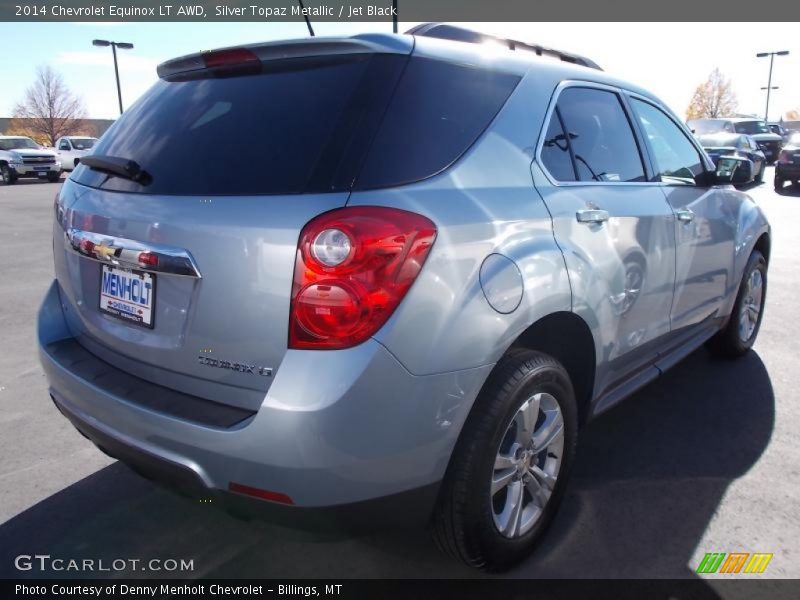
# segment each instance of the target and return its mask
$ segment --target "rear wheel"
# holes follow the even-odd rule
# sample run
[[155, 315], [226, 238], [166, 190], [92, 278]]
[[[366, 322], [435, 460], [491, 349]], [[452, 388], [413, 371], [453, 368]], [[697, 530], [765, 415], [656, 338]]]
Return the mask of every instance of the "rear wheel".
[[737, 297], [727, 325], [713, 338], [709, 342], [709, 348], [716, 354], [730, 358], [738, 357], [746, 353], [753, 345], [757, 337], [763, 315], [767, 288], [767, 263], [760, 251], [754, 250], [747, 263]]
[[2, 177], [2, 180], [5, 185], [10, 185], [15, 183], [17, 179], [17, 175], [5, 164], [1, 164], [0, 167], [0, 177]]
[[774, 187], [775, 191], [781, 191], [784, 185], [784, 180], [776, 175], [774, 179]]
[[52, 183], [59, 182], [61, 177], [61, 172], [49, 172], [47, 176], [48, 181]]
[[478, 398], [455, 448], [433, 519], [433, 535], [440, 548], [471, 566], [493, 570], [506, 568], [526, 557], [542, 536], [556, 514], [575, 453], [577, 430], [577, 412], [574, 392], [568, 375], [558, 361], [542, 353], [524, 350], [507, 354], [497, 365]]

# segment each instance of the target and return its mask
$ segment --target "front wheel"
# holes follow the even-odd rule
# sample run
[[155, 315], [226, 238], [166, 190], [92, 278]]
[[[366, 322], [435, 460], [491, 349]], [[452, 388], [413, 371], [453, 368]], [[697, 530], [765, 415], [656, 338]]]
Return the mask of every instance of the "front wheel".
[[432, 524], [434, 538], [441, 549], [473, 567], [500, 570], [519, 562], [531, 552], [555, 516], [575, 454], [577, 431], [577, 412], [575, 396], [568, 374], [558, 361], [547, 355], [522, 349], [508, 354], [498, 363], [478, 397], [456, 445], [442, 488]]
[[747, 263], [733, 309], [726, 327], [709, 341], [709, 347], [715, 354], [729, 358], [736, 358], [746, 353], [753, 345], [758, 334], [763, 316], [767, 287], [767, 264], [763, 255], [759, 251], [754, 250]]
[[11, 170], [5, 163], [0, 166], [0, 177], [2, 177], [3, 183], [6, 185], [10, 185], [15, 183], [17, 179], [16, 173]]
[[48, 172], [47, 178], [49, 182], [54, 183], [59, 182], [61, 177], [61, 172]]

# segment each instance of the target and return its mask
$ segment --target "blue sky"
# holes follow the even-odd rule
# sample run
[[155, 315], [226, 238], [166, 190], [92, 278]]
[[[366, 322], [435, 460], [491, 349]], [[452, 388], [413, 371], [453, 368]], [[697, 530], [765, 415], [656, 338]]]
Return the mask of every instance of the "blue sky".
[[[770, 117], [777, 119], [781, 111], [800, 108], [800, 41], [796, 24], [763, 24], [733, 23], [717, 25], [686, 23], [635, 23], [631, 24], [555, 23], [474, 23], [465, 25], [484, 31], [573, 51], [591, 57], [607, 71], [652, 90], [682, 116], [694, 89], [716, 66], [732, 79], [742, 112], [763, 114], [765, 96], [759, 87], [766, 86], [768, 60], [755, 58], [756, 51], [790, 50], [790, 56], [776, 58], [773, 84], [781, 87], [772, 95]], [[90, 24], [70, 23], [0, 23], [0, 49], [6, 57], [0, 89], [0, 116], [10, 116], [14, 105], [33, 81], [37, 65], [49, 64], [59, 70], [72, 90], [82, 96], [90, 118], [114, 118], [118, 113], [111, 49], [92, 47], [91, 40], [101, 38], [135, 43], [132, 51], [118, 51], [124, 106], [128, 106], [156, 80], [155, 67], [162, 60], [204, 49], [275, 39], [302, 37], [308, 34], [303, 22], [291, 23], [137, 23]], [[348, 35], [371, 31], [391, 31], [391, 23], [318, 23], [313, 24], [318, 35]], [[414, 23], [400, 23], [401, 32]]]

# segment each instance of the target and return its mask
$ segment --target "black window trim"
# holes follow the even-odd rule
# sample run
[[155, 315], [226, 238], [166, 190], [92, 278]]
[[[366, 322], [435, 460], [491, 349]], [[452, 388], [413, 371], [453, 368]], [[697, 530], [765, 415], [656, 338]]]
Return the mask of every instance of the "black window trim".
[[[715, 167], [699, 142], [691, 133], [686, 124], [675, 118], [671, 111], [661, 104], [653, 99], [631, 91], [626, 92], [628, 97], [648, 104], [663, 114], [676, 125], [679, 130], [694, 148], [698, 154], [705, 171], [706, 175], [710, 172], [715, 172]], [[655, 167], [655, 162], [653, 159], [653, 171], [655, 178], [655, 182], [662, 186], [671, 187], [686, 187], [688, 184], [681, 184], [662, 180]], [[642, 132], [642, 140], [648, 150], [648, 153], [652, 158], [653, 152], [648, 139]], [[695, 183], [693, 187], [710, 187], [712, 183], [702, 184]], [[713, 178], [705, 177], [710, 182]], [[635, 114], [635, 109], [632, 105], [631, 107]], [[637, 117], [637, 127], [638, 125], [638, 114]]]
[[[556, 86], [547, 109], [536, 147], [534, 160], [539, 166], [550, 184], [556, 187], [585, 186], [647, 186], [662, 185], [661, 181], [656, 178], [655, 171], [651, 162], [649, 149], [644, 143], [633, 112], [627, 101], [626, 95], [628, 91], [615, 86], [588, 80], [563, 80]], [[554, 115], [558, 116], [556, 110], [557, 102], [565, 89], [577, 87], [601, 90], [616, 94], [631, 129], [641, 161], [646, 181], [631, 182], [613, 181], [558, 181], [549, 171], [543, 161], [541, 156], [550, 122]]]

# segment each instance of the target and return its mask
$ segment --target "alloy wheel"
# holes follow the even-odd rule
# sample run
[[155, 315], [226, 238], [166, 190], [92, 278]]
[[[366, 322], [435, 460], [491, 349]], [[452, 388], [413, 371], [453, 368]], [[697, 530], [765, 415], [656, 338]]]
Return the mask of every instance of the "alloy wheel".
[[548, 393], [538, 393], [523, 402], [508, 426], [495, 458], [490, 490], [494, 523], [501, 535], [510, 538], [517, 538], [528, 532], [540, 518], [553, 492], [562, 463], [564, 443], [564, 421], [560, 407], [555, 397]]
[[739, 328], [738, 328], [740, 340], [745, 343], [750, 340], [756, 328], [762, 308], [763, 296], [763, 276], [760, 269], [754, 269], [748, 277], [739, 313]]

